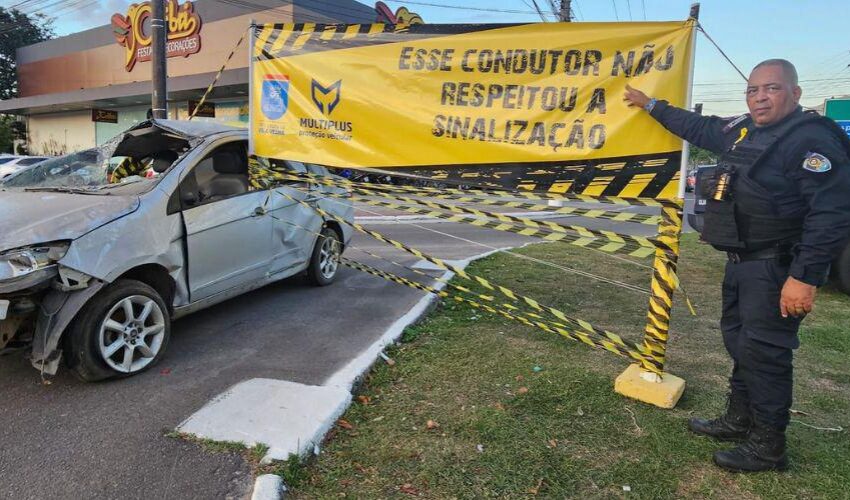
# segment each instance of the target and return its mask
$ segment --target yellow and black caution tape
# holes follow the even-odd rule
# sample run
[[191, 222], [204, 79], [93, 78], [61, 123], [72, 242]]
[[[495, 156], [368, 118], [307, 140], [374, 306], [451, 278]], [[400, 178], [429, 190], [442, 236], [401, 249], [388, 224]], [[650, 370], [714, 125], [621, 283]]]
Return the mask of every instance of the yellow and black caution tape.
[[[453, 283], [449, 280], [439, 277], [433, 277], [422, 271], [408, 266], [366, 250], [352, 245], [350, 247], [379, 260], [384, 261], [417, 274], [443, 283], [448, 287], [461, 293], [465, 293], [487, 303], [495, 303], [495, 297], [478, 293], [468, 288]], [[565, 320], [573, 326], [585, 329], [588, 333], [593, 333], [604, 338], [608, 341], [613, 342], [618, 349], [630, 356], [629, 352], [638, 353], [642, 350], [640, 346], [626, 342], [616, 334], [579, 319], [564, 315]], [[525, 316], [531, 321], [547, 323], [551, 326], [562, 328], [569, 328], [566, 324], [559, 323], [545, 320], [542, 316], [528, 311], [524, 311], [513, 304], [503, 302], [495, 305], [513, 313]], [[322, 234], [290, 221], [286, 221], [272, 215], [274, 219], [320, 238], [324, 236]]]
[[[477, 188], [464, 189], [454, 188], [441, 188], [421, 186], [413, 186], [383, 185], [389, 189], [438, 194], [453, 194], [467, 196], [504, 197], [517, 198], [536, 201], [578, 201], [582, 202], [612, 204], [623, 206], [672, 207], [683, 207], [683, 200], [677, 199], [601, 196], [576, 194], [572, 193], [557, 193], [551, 192], [541, 193], [519, 190], [509, 190], [494, 188], [481, 189]], [[377, 173], [376, 174], [429, 182], [434, 182], [435, 179], [421, 176], [377, 169], [364, 168], [355, 170]], [[261, 178], [272, 178], [278, 170], [268, 165], [268, 159], [258, 157], [257, 170], [250, 175]], [[299, 173], [295, 175], [310, 176], [314, 174]]]
[[[666, 352], [666, 344], [668, 340], [673, 291], [678, 287], [677, 268], [677, 263], [679, 251], [679, 240], [682, 224], [682, 210], [675, 208], [663, 208], [662, 213], [663, 220], [659, 232], [671, 242], [668, 249], [658, 249], [654, 261], [651, 285], [652, 294], [650, 298], [644, 340], [645, 347], [663, 362]], [[686, 302], [693, 315], [693, 307], [687, 297]]]
[[[449, 280], [439, 277], [433, 277], [417, 269], [405, 265], [358, 247], [351, 247], [374, 258], [379, 259], [417, 274], [443, 283], [448, 287], [461, 293], [466, 293], [473, 296], [479, 300], [496, 305], [514, 314], [523, 315], [536, 322], [541, 321], [556, 327], [570, 328], [564, 324], [545, 319], [538, 314], [523, 310], [509, 303], [504, 303], [495, 304], [495, 297], [478, 293], [467, 288], [453, 283]], [[625, 341], [619, 336], [614, 333], [593, 325], [585, 321], [565, 315], [571, 325], [575, 327], [583, 328], [588, 331], [596, 334], [614, 343], [618, 348], [622, 346], [626, 349], [622, 352], [642, 352], [642, 347]]]
[[[582, 238], [604, 239], [618, 244], [625, 243], [649, 248], [664, 247], [665, 243], [653, 238], [620, 234], [612, 231], [590, 229], [583, 226], [561, 224], [550, 221], [542, 221], [495, 212], [485, 211], [478, 209], [444, 204], [422, 199], [411, 198], [359, 187], [347, 187], [353, 191], [368, 196], [378, 196], [389, 199], [455, 213], [464, 213], [476, 216], [498, 220], [506, 224], [500, 224], [486, 227], [539, 237], [554, 241], [561, 239], [555, 233], [567, 234], [576, 233]], [[326, 176], [322, 178], [313, 178], [314, 182], [328, 186], [342, 186], [334, 179]], [[517, 223], [534, 230], [533, 234], [526, 234], [530, 231], [517, 229], [515, 225], [506, 226], [504, 225]], [[301, 180], [300, 176], [278, 173], [280, 177], [290, 180]], [[459, 220], [465, 222], [480, 221], [476, 218], [463, 218]], [[651, 255], [651, 251], [645, 254]]]
[[225, 70], [226, 66], [232, 58], [242, 43], [247, 33], [244, 32], [230, 53], [201, 98], [187, 120], [191, 121], [201, 108], [217, 82]]
[[[511, 200], [498, 199], [516, 197], [514, 192], [497, 192], [477, 191], [485, 194], [476, 194], [469, 190], [441, 189], [422, 187], [379, 184], [356, 182], [337, 176], [332, 177], [304, 172], [294, 172], [288, 171], [287, 174], [299, 177], [300, 180], [318, 182], [325, 179], [331, 179], [341, 187], [348, 188], [361, 188], [396, 193], [406, 193], [412, 196], [422, 196], [432, 198], [450, 200], [458, 202], [472, 202], [485, 205], [540, 211], [548, 211], [552, 213], [580, 216], [590, 218], [597, 218], [610, 219], [617, 222], [627, 222], [651, 225], [658, 225], [661, 220], [661, 216], [629, 212], [609, 211], [575, 207], [555, 207], [548, 205]], [[257, 165], [256, 175], [264, 176], [270, 178], [276, 178], [280, 171], [275, 169], [263, 168]], [[548, 198], [552, 201], [564, 201], [558, 198]], [[457, 192], [463, 194], [445, 194], [448, 192]]]
[[[357, 182], [336, 176], [332, 178], [345, 188], [358, 187], [383, 191], [407, 193], [414, 196], [426, 196], [432, 198], [450, 200], [458, 202], [469, 202], [486, 205], [540, 211], [591, 218], [609, 219], [616, 222], [626, 222], [653, 225], [658, 225], [661, 221], [661, 216], [640, 213], [612, 211], [575, 207], [555, 207], [548, 205], [511, 200], [497, 199], [515, 197], [516, 192], [493, 192], [469, 190], [441, 189], [425, 187], [403, 186]], [[308, 173], [294, 172], [290, 175], [296, 175], [305, 180], [317, 181], [329, 177]], [[564, 201], [556, 196], [547, 199], [553, 201]], [[271, 170], [276, 173], [280, 171]], [[457, 194], [447, 194], [453, 192]]]
[[[329, 213], [316, 206], [312, 206], [278, 190], [279, 194], [316, 211], [326, 219], [346, 224], [361, 232], [445, 269], [452, 271], [460, 277], [477, 283], [489, 290], [498, 292], [514, 301], [521, 302], [536, 311], [546, 313], [565, 323], [578, 326], [581, 335], [572, 336], [564, 324], [544, 321], [534, 313], [523, 313], [507, 304], [500, 306], [501, 310], [490, 305], [480, 304], [491, 312], [506, 315], [525, 324], [564, 335], [639, 361], [645, 369], [659, 373], [663, 370], [668, 334], [673, 291], [678, 285], [676, 267], [682, 212], [680, 202], [670, 203], [664, 201], [656, 206], [663, 206], [659, 237], [665, 244], [656, 249], [650, 300], [643, 346], [629, 345], [615, 334], [600, 329], [585, 321], [569, 317], [556, 309], [542, 305], [535, 300], [518, 294], [504, 287], [494, 284], [483, 278], [472, 275], [438, 258], [432, 257], [362, 226]], [[270, 169], [256, 160], [251, 161], [252, 175], [261, 174], [251, 180], [257, 187], [269, 187], [262, 184], [262, 179], [277, 178], [285, 175]], [[596, 345], [590, 337], [592, 333], [603, 337]], [[481, 301], [487, 296], [476, 294]], [[377, 200], [369, 200], [381, 206]], [[388, 273], [377, 275], [385, 277]], [[446, 214], [430, 214], [446, 216]]]
[[301, 51], [310, 42], [331, 42], [350, 41], [354, 39], [373, 39], [385, 33], [401, 33], [409, 30], [409, 24], [383, 24], [379, 23], [363, 24], [328, 24], [306, 23], [278, 23], [260, 25], [260, 30], [257, 36], [254, 56], [259, 60], [271, 60], [282, 56], [287, 52]]
[[[594, 235], [592, 231], [585, 228], [577, 235], [557, 232], [541, 228], [522, 228], [509, 223], [492, 221], [471, 216], [457, 215], [449, 215], [436, 210], [411, 207], [407, 205], [376, 200], [363, 196], [345, 194], [325, 193], [324, 196], [352, 198], [367, 204], [441, 219], [451, 222], [460, 222], [483, 228], [492, 229], [532, 237], [536, 237], [549, 241], [556, 241], [609, 253], [618, 253], [641, 258], [653, 255], [655, 247], [651, 238], [647, 247], [630, 242], [636, 237], [623, 237], [614, 233], [602, 239]], [[275, 174], [280, 178], [288, 178], [287, 174]]]
[[143, 163], [134, 157], [125, 157], [118, 165], [112, 173], [111, 183], [118, 183], [120, 180], [133, 175], [141, 175], [143, 171], [149, 167], [149, 162]]
[[[618, 222], [636, 223], [657, 226], [661, 220], [661, 216], [631, 212], [608, 211], [568, 206], [555, 207], [548, 205], [496, 199], [491, 196], [468, 196], [448, 194], [416, 193], [412, 195], [419, 195], [462, 203], [473, 203], [491, 206], [499, 206], [518, 209], [538, 211], [544, 211], [554, 214], [572, 215], [581, 217], [605, 219]], [[373, 187], [390, 188], [393, 186], [377, 185]], [[388, 192], [398, 192], [392, 189], [381, 189]], [[399, 191], [406, 194], [408, 191]]]
[[646, 369], [655, 373], [661, 373], [659, 361], [640, 352], [638, 346], [629, 349], [620, 339], [621, 344], [605, 340], [595, 339], [585, 332], [574, 330], [569, 330], [563, 327], [521, 316], [512, 313], [459, 295], [449, 293], [372, 267], [343, 257], [340, 261], [346, 266], [413, 288], [435, 294], [440, 297], [468, 304], [473, 307], [493, 313], [521, 323], [527, 326], [534, 327], [550, 333], [558, 334], [570, 339], [580, 341], [592, 347], [603, 349], [638, 362]]
[[276, 190], [280, 195], [315, 211], [326, 220], [332, 220], [349, 226], [380, 241], [388, 244], [452, 272], [464, 279], [475, 282], [489, 290], [498, 292], [514, 301], [521, 302], [537, 311], [546, 313], [566, 323], [573, 323], [577, 325], [591, 333], [597, 333], [606, 337], [608, 342], [612, 342], [619, 347], [628, 350], [627, 346], [621, 337], [611, 332], [603, 331], [586, 321], [569, 317], [560, 310], [544, 305], [529, 297], [517, 293], [505, 287], [495, 284], [484, 278], [470, 274], [462, 269], [436, 257], [431, 256], [356, 223], [330, 213], [317, 206], [311, 205], [301, 200], [295, 198], [280, 190]]
[[487, 229], [492, 229], [530, 237], [536, 237], [547, 241], [560, 242], [610, 253], [618, 253], [641, 258], [651, 256], [656, 251], [651, 247], [643, 247], [624, 242], [615, 242], [598, 239], [592, 236], [581, 236], [563, 233], [555, 233], [547, 230], [518, 227], [509, 223], [500, 223], [469, 216], [448, 214], [432, 209], [412, 207], [407, 205], [372, 199], [366, 196], [329, 193], [323, 193], [323, 196], [342, 198], [349, 198], [366, 204], [444, 220], [448, 222], [459, 222]]

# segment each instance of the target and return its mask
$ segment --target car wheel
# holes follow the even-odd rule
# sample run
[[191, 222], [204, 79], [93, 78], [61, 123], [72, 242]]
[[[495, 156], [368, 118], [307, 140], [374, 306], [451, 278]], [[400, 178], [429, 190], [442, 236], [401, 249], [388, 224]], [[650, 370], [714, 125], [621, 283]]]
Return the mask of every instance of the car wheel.
[[93, 297], [82, 309], [72, 325], [66, 340], [67, 362], [72, 371], [82, 380], [91, 382], [114, 377], [135, 375], [155, 365], [164, 354], [170, 337], [170, 315], [167, 307], [160, 295], [150, 285], [134, 280], [118, 280]]
[[839, 257], [835, 262], [835, 275], [839, 288], [845, 293], [850, 294], [850, 243], [844, 249]]
[[332, 228], [324, 227], [316, 242], [307, 271], [307, 277], [312, 284], [319, 286], [325, 286], [331, 284], [335, 279], [338, 272], [342, 248], [341, 239], [338, 233]]

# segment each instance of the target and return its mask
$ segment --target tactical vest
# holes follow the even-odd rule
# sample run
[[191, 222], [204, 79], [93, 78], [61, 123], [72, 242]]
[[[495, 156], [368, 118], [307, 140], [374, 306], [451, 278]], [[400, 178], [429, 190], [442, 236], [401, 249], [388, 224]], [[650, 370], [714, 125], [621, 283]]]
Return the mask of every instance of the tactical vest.
[[[753, 173], [778, 143], [791, 132], [806, 123], [820, 121], [839, 137], [850, 155], [850, 139], [832, 120], [808, 112], [795, 115], [766, 133], [760, 133], [755, 140], [734, 144], [720, 157], [713, 181], [706, 183], [708, 191], [704, 193], [707, 199], [702, 238], [718, 250], [744, 253], [779, 246], [791, 247], [800, 240], [807, 209], [795, 214], [780, 216], [777, 204], [772, 194], [754, 180]], [[725, 173], [731, 175], [730, 193], [721, 201], [715, 200], [713, 196], [719, 177]], [[748, 117], [741, 125], [749, 128], [753, 127], [752, 119]]]

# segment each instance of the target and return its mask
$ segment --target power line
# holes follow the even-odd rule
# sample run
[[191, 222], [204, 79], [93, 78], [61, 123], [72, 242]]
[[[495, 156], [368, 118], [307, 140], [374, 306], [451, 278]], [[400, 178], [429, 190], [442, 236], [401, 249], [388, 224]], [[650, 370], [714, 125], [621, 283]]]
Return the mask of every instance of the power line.
[[[839, 78], [810, 79], [804, 79], [798, 80], [799, 83], [812, 82], [829, 82], [846, 81], [850, 81], [850, 77], [843, 77]], [[737, 81], [733, 82], [712, 82], [694, 83], [693, 86], [716, 86], [737, 85], [741, 85], [741, 81]]]
[[641, 0], [642, 9], [643, 13], [643, 20], [645, 21], [647, 20], [646, 13], [645, 0]]
[[619, 17], [617, 7], [616, 0], [612, 0], [612, 2], [616, 19], [618, 21], [619, 21]]
[[[735, 102], [745, 102], [740, 98], [731, 98], [727, 99], [702, 99], [699, 101], [706, 103], [712, 103]], [[845, 94], [841, 92], [831, 92], [833, 93], [810, 95], [803, 95], [803, 98], [827, 98], [832, 97]]]
[[574, 5], [576, 8], [580, 17], [579, 16], [579, 20], [584, 21], [585, 18], [581, 8], [579, 4], [578, 0], [573, 0], [572, 5]]
[[630, 5], [630, 0], [626, 0], [629, 17], [630, 21], [634, 20], [633, 19], [632, 17], [632, 13]]
[[536, 9], [537, 13], [544, 22], [548, 21], [544, 15], [542, 11], [535, 0], [531, 0], [535, 9]]
[[697, 23], [697, 27], [715, 47], [720, 53], [729, 63], [740, 75], [747, 82], [747, 77], [743, 73], [726, 54], [712, 38], [708, 34], [700, 23]]

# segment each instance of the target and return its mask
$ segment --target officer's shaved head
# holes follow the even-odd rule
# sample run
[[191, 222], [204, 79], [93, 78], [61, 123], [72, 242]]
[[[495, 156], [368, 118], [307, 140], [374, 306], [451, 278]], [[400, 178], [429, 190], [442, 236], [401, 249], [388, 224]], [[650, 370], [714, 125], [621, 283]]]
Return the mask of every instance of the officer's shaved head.
[[786, 59], [776, 59], [769, 59], [761, 62], [753, 68], [753, 72], [761, 67], [770, 66], [777, 66], [781, 67], [785, 78], [786, 82], [792, 86], [798, 86], [798, 75], [795, 66]]
[[797, 108], [802, 91], [798, 85], [798, 76], [795, 68], [789, 61], [782, 59], [769, 59], [758, 64], [752, 71], [748, 80], [746, 95], [747, 104], [752, 118], [757, 127], [768, 126], [778, 122], [793, 112]]

